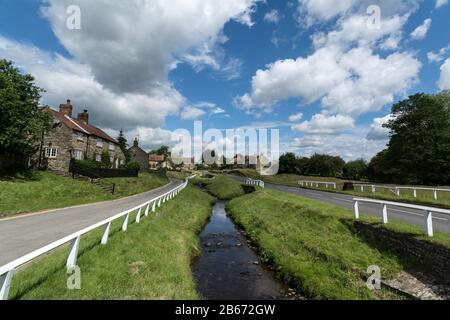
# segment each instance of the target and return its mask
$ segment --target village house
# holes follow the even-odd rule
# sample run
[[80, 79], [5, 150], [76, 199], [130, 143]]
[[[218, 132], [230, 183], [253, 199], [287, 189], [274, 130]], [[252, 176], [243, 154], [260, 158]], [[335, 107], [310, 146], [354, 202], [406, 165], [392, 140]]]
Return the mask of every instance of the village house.
[[149, 158], [148, 153], [143, 150], [143, 149], [139, 147], [139, 142], [137, 138], [134, 141], [133, 146], [128, 149], [130, 156], [131, 161], [135, 161], [135, 162], [139, 163], [141, 171], [142, 170], [148, 170], [149, 168]]
[[68, 172], [71, 160], [73, 159], [78, 160], [90, 159], [99, 162], [102, 160], [102, 154], [109, 154], [112, 169], [125, 164], [125, 156], [121, 150], [117, 140], [111, 137], [103, 131], [89, 123], [89, 112], [86, 110], [78, 114], [76, 118], [72, 117], [73, 107], [69, 99], [66, 104], [61, 104], [58, 112], [48, 107], [47, 110], [53, 115], [53, 127], [43, 138], [37, 158], [36, 162], [38, 167], [60, 172]]

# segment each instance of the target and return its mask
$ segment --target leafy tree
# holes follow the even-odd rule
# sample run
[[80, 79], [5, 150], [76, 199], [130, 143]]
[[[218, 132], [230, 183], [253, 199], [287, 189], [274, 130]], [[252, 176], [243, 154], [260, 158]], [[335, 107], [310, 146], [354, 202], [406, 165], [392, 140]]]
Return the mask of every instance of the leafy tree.
[[103, 151], [101, 157], [101, 166], [104, 168], [111, 168], [112, 165], [109, 152], [107, 151]]
[[126, 163], [129, 163], [131, 157], [130, 153], [128, 149], [128, 145], [127, 140], [124, 135], [123, 130], [124, 129], [121, 129], [118, 137], [117, 140], [119, 143], [120, 148], [123, 153], [125, 157]]
[[295, 154], [293, 153], [286, 153], [279, 158], [279, 173], [284, 174], [293, 174], [297, 173], [297, 158]]
[[367, 171], [367, 164], [365, 160], [361, 159], [360, 159], [358, 160], [357, 160], [346, 163], [343, 169], [343, 177], [347, 179], [354, 180], [361, 180], [366, 175]]
[[12, 170], [20, 170], [26, 168], [28, 158], [37, 151], [39, 143], [45, 131], [49, 130], [51, 126], [51, 117], [47, 112], [43, 112], [39, 105], [41, 93], [45, 91], [35, 85], [33, 76], [27, 74], [23, 74], [15, 67], [11, 61], [4, 60], [0, 60], [0, 171], [6, 171], [11, 173]]
[[132, 162], [127, 163], [126, 168], [129, 169], [133, 169], [133, 170], [135, 169], [140, 170], [140, 165], [139, 163], [135, 161], [130, 161]]
[[445, 91], [436, 95], [418, 94], [411, 96], [407, 99], [394, 105], [392, 109], [393, 118], [384, 126], [390, 130], [391, 138], [386, 151], [378, 161], [381, 166], [381, 173], [384, 177], [388, 177], [397, 183], [424, 184], [450, 184], [450, 91]]
[[331, 156], [327, 155], [315, 154], [310, 158], [308, 166], [308, 175], [316, 175], [324, 177], [338, 177], [342, 176], [344, 166], [345, 162], [341, 157], [337, 156]]

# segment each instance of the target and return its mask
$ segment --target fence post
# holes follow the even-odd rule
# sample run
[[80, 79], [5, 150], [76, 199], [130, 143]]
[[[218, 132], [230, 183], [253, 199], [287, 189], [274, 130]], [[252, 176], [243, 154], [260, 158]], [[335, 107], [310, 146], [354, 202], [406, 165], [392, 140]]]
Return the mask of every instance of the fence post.
[[417, 189], [413, 189], [413, 194], [414, 198], [417, 198]]
[[129, 215], [129, 213], [127, 213], [124, 220], [122, 227], [123, 232], [126, 232], [128, 227]]
[[150, 203], [148, 203], [146, 207], [145, 214], [146, 218], [147, 217], [149, 213]]
[[66, 265], [68, 269], [69, 268], [72, 268], [76, 266], [77, 257], [80, 240], [80, 236], [78, 236], [78, 237], [72, 240], [69, 254]]
[[141, 216], [142, 206], [141, 209], [140, 207], [136, 216], [136, 223], [140, 223]]
[[401, 194], [401, 192], [399, 188], [396, 188], [396, 192], [397, 196], [400, 196]]
[[9, 291], [11, 282], [13, 276], [14, 270], [11, 270], [6, 273], [0, 276], [0, 300], [8, 300]]
[[159, 207], [161, 207], [162, 196], [160, 199], [159, 197], [158, 206]]
[[114, 183], [113, 182], [112, 191], [112, 195], [116, 194], [115, 193], [115, 188], [116, 184]]
[[106, 245], [107, 244], [110, 230], [111, 222], [110, 222], [105, 225], [105, 229], [102, 237], [101, 243], [102, 245]]
[[427, 234], [429, 237], [433, 237], [434, 235], [433, 228], [432, 213], [431, 211], [427, 211], [425, 216], [426, 218], [426, 222]]
[[387, 205], [385, 205], [387, 204], [383, 205], [383, 223], [386, 224], [388, 223], [388, 216]]
[[435, 200], [438, 200], [437, 191], [438, 190], [434, 190], [433, 195]]
[[153, 212], [157, 211], [156, 210], [156, 205], [157, 201], [156, 200], [153, 202], [152, 211]]
[[376, 188], [375, 185], [372, 185], [372, 193], [375, 193], [376, 192]]
[[360, 219], [359, 218], [359, 206], [358, 201], [355, 201], [354, 208], [355, 221], [356, 220]]
[[362, 185], [360, 186], [361, 192], [364, 192], [364, 186]]

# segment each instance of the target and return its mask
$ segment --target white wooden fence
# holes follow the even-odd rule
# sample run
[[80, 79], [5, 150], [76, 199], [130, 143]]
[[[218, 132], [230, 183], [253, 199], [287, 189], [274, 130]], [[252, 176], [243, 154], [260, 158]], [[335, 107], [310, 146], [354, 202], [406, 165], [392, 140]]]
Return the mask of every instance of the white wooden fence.
[[264, 181], [260, 180], [257, 180], [249, 178], [246, 180], [246, 184], [249, 185], [255, 185], [260, 187], [265, 188], [265, 184]]
[[390, 189], [395, 195], [400, 196], [401, 196], [401, 190], [408, 190], [412, 191], [412, 195], [416, 198], [417, 198], [417, 191], [420, 190], [427, 191], [431, 191], [433, 194], [433, 198], [438, 201], [438, 192], [450, 192], [450, 189], [438, 188], [417, 187], [395, 186], [385, 186], [365, 184], [357, 184], [356, 186], [360, 188], [361, 192], [364, 192], [365, 188], [370, 188], [372, 192], [373, 193], [374, 193], [379, 189]]
[[319, 186], [324, 185], [327, 189], [331, 187], [334, 189], [337, 189], [337, 184], [334, 182], [313, 181], [298, 181], [298, 184], [303, 187], [314, 187], [318, 188]]
[[140, 223], [142, 215], [148, 216], [150, 210], [155, 213], [157, 207], [161, 207], [161, 205], [177, 196], [188, 184], [188, 181], [196, 176], [191, 176], [185, 180], [185, 182], [169, 191], [142, 204], [130, 209], [83, 229], [34, 251], [11, 262], [5, 265], [0, 267], [0, 300], [7, 300], [10, 286], [14, 271], [19, 267], [65, 244], [70, 242], [70, 249], [66, 264], [68, 269], [75, 267], [78, 254], [78, 249], [82, 236], [94, 230], [103, 226], [104, 230], [101, 240], [102, 246], [107, 244], [112, 222], [123, 217], [122, 231], [126, 232], [128, 228], [130, 215], [131, 213], [136, 212], [136, 223]]
[[433, 213], [440, 213], [450, 215], [450, 210], [443, 209], [426, 206], [417, 205], [402, 203], [387, 201], [371, 199], [361, 198], [353, 198], [354, 204], [354, 215], [356, 220], [358, 220], [360, 216], [359, 204], [364, 203], [381, 204], [382, 216], [383, 223], [387, 224], [389, 220], [388, 217], [388, 205], [397, 207], [401, 207], [423, 211], [425, 214], [425, 218], [424, 223], [428, 237], [434, 237], [433, 226]]

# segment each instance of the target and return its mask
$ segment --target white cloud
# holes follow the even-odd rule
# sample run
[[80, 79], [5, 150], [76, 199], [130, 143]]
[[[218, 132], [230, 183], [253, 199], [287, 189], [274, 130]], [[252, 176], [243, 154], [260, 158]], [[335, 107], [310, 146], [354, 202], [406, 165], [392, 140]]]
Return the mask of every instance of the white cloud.
[[292, 126], [292, 130], [302, 132], [309, 134], [320, 135], [326, 135], [335, 134], [339, 132], [347, 131], [354, 127], [354, 121], [352, 117], [340, 115], [330, 116], [318, 114], [314, 115], [310, 121], [306, 121], [298, 125]]
[[424, 39], [426, 36], [431, 26], [432, 22], [432, 20], [430, 19], [426, 19], [421, 26], [417, 27], [411, 34], [412, 39], [417, 40]]
[[297, 122], [303, 119], [303, 113], [297, 113], [295, 114], [294, 114], [290, 116], [289, 116], [288, 120], [291, 122]]
[[277, 24], [279, 22], [280, 18], [279, 14], [277, 10], [274, 9], [269, 12], [266, 13], [264, 17], [264, 21]]
[[252, 92], [236, 99], [238, 106], [245, 110], [259, 109], [265, 111], [270, 112], [274, 106], [282, 100], [294, 97], [301, 98], [306, 105], [321, 99], [323, 108], [334, 114], [352, 115], [356, 116], [368, 112], [378, 111], [385, 105], [394, 101], [394, 96], [403, 93], [416, 81], [421, 64], [418, 60], [409, 53], [395, 53], [383, 58], [375, 54], [369, 49], [365, 47], [355, 48], [343, 53], [335, 47], [325, 47], [319, 49], [306, 58], [280, 60], [268, 66], [266, 70], [258, 70], [252, 80]]
[[389, 129], [383, 127], [384, 124], [393, 119], [393, 116], [390, 114], [386, 116], [379, 118], [375, 118], [371, 126], [371, 129], [367, 135], [367, 139], [370, 140], [376, 140], [387, 141], [389, 136]]
[[[174, 0], [170, 1], [160, 0], [149, 1], [133, 0], [128, 1], [116, 0], [47, 0], [43, 12], [51, 23], [53, 31], [64, 46], [79, 62], [89, 65], [98, 82], [118, 93], [129, 92], [145, 92], [161, 83], [167, 83], [167, 76], [173, 61], [198, 48], [201, 53], [205, 46], [214, 47], [214, 43], [223, 41], [222, 30], [227, 21], [235, 20], [248, 26], [252, 25], [251, 16], [256, 0], [236, 0], [222, 1], [200, 0]], [[77, 5], [81, 7], [82, 20], [81, 30], [69, 30], [66, 26], [66, 10], [69, 5]], [[213, 61], [204, 56], [199, 59], [208, 64], [214, 65]]]
[[447, 4], [448, 2], [448, 0], [436, 0], [436, 6], [434, 7], [439, 8]]
[[439, 63], [443, 61], [445, 58], [445, 57], [450, 50], [450, 44], [446, 47], [442, 48], [437, 52], [429, 52], [427, 53], [427, 57], [430, 63], [435, 62], [435, 63]]
[[448, 58], [441, 67], [440, 70], [440, 76], [439, 80], [437, 84], [440, 89], [443, 90], [450, 89], [450, 58]]
[[199, 118], [204, 115], [205, 115], [205, 111], [202, 110], [198, 108], [190, 106], [186, 107], [181, 111], [181, 118], [185, 120], [194, 120]]

